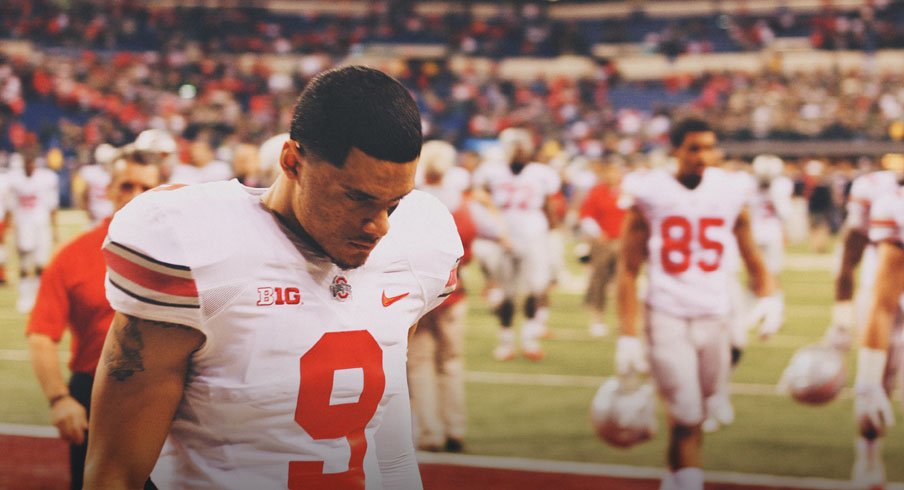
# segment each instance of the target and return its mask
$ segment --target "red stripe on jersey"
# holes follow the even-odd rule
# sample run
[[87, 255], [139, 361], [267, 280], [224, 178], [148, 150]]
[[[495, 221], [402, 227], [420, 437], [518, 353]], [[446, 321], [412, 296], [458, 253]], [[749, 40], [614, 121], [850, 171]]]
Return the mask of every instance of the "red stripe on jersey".
[[897, 228], [897, 222], [892, 219], [884, 219], [882, 220], [871, 220], [870, 223], [871, 226], [880, 227], [886, 227]]
[[104, 247], [102, 251], [108, 267], [113, 271], [132, 282], [145, 288], [170, 295], [188, 297], [198, 297], [198, 292], [194, 280], [190, 278], [177, 277], [161, 272], [149, 269], [134, 262], [128, 260]]

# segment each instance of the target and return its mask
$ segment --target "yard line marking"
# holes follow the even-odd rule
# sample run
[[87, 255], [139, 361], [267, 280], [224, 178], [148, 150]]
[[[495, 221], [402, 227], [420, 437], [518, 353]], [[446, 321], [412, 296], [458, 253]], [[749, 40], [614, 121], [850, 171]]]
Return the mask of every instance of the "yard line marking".
[[[593, 387], [599, 386], [608, 376], [563, 375], [553, 374], [530, 374], [475, 371], [466, 371], [466, 381], [471, 382], [489, 384], [511, 384], [516, 385], [566, 387], [570, 386]], [[730, 394], [735, 395], [758, 396], [777, 396], [784, 397], [789, 395], [778, 392], [776, 385], [748, 383], [730, 383]], [[838, 397], [845, 398], [851, 395], [846, 387]]]
[[[547, 473], [556, 473], [634, 479], [659, 479], [664, 475], [664, 469], [660, 468], [594, 463], [589, 463], [506, 457], [417, 452], [418, 463], [436, 464]], [[850, 481], [811, 477], [798, 477], [730, 472], [705, 471], [705, 479], [707, 483], [738, 485], [751, 485], [775, 488], [784, 488], [826, 490], [850, 490]], [[904, 484], [890, 483], [885, 486], [889, 490], [904, 490]]]
[[59, 432], [54, 426], [45, 426], [18, 424], [12, 424], [0, 423], [0, 434], [10, 436], [18, 436], [42, 438], [59, 438]]
[[[26, 362], [30, 360], [30, 358], [27, 350], [23, 349], [0, 349], [0, 361], [21, 361]], [[71, 353], [64, 351], [59, 351], [60, 359], [68, 362]]]

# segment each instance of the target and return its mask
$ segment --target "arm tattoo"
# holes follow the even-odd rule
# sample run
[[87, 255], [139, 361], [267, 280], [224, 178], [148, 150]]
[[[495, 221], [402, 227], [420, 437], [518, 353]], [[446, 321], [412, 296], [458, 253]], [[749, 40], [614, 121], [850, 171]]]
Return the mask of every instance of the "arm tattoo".
[[113, 347], [105, 356], [105, 363], [110, 375], [118, 381], [124, 381], [137, 372], [145, 371], [141, 351], [145, 347], [138, 324], [169, 329], [174, 328], [185, 330], [193, 330], [189, 327], [171, 323], [146, 320], [127, 315], [127, 320], [121, 329], [115, 329]]
[[144, 345], [138, 325], [140, 319], [129, 316], [121, 329], [115, 329], [113, 347], [105, 357], [105, 363], [110, 375], [118, 381], [124, 381], [135, 373], [144, 370], [141, 354]]

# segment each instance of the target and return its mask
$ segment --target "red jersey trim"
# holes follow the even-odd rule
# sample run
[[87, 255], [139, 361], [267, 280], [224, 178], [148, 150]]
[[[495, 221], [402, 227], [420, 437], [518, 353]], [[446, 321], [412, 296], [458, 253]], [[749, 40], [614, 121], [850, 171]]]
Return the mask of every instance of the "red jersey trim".
[[189, 267], [171, 264], [156, 260], [115, 242], [109, 241], [105, 243], [102, 251], [107, 264], [109, 279], [114, 286], [136, 299], [152, 304], [180, 307], [198, 308], [198, 292]]

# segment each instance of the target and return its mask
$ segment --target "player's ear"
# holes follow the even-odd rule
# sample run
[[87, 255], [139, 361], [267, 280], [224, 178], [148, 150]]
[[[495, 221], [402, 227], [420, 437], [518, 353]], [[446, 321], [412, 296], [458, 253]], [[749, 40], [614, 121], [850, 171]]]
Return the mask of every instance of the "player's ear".
[[279, 161], [281, 170], [286, 177], [293, 180], [298, 180], [300, 172], [305, 155], [304, 149], [298, 143], [293, 140], [289, 139], [284, 144], [281, 152]]

